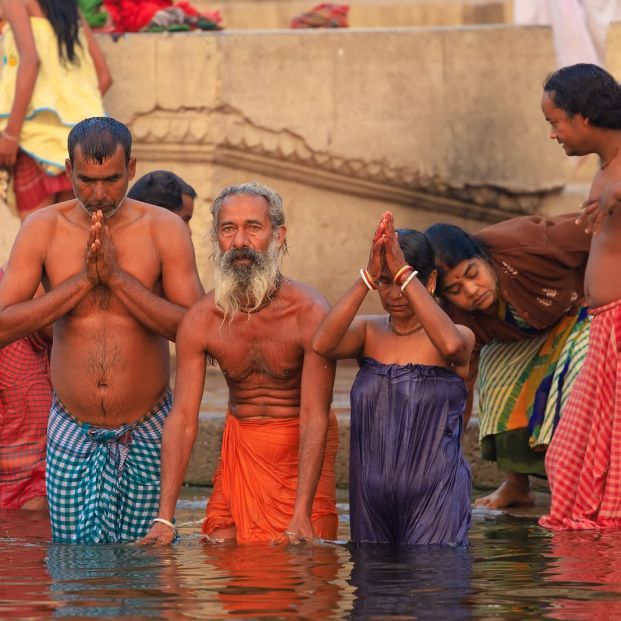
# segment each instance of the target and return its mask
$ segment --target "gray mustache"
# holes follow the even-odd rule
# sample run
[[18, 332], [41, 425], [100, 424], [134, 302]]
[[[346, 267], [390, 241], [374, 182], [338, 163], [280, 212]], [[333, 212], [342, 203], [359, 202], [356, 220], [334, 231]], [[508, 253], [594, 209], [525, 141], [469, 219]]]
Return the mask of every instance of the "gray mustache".
[[223, 265], [230, 265], [234, 261], [240, 259], [244, 259], [251, 260], [256, 263], [260, 262], [263, 256], [259, 251], [249, 248], [240, 248], [236, 249], [232, 249], [226, 252], [223, 257]]

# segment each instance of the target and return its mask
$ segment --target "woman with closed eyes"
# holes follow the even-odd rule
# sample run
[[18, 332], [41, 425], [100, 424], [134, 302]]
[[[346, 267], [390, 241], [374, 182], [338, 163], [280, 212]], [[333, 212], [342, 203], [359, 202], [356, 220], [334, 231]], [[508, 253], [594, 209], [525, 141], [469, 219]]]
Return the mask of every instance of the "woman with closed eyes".
[[496, 491], [475, 501], [475, 505], [491, 508], [533, 504], [534, 498], [530, 488], [529, 475], [545, 476], [545, 452], [586, 352], [589, 322], [583, 298], [583, 280], [591, 237], [575, 223], [576, 213], [549, 218], [530, 216], [515, 218], [490, 226], [471, 236], [456, 225], [438, 223], [425, 231], [434, 248], [438, 270], [437, 293], [453, 321], [472, 328], [476, 338], [467, 383], [471, 405], [475, 382], [479, 391], [478, 413], [482, 458], [496, 462], [506, 478]]

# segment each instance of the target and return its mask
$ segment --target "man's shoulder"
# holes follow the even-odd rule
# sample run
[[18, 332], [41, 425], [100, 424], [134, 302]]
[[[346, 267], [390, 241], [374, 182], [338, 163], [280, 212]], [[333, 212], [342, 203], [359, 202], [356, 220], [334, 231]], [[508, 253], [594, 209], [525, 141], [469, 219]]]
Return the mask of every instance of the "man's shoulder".
[[211, 290], [201, 296], [188, 310], [188, 312], [192, 311], [197, 316], [201, 315], [205, 315], [207, 313], [215, 313], [217, 309], [215, 302], [215, 295], [214, 290]]
[[39, 235], [46, 230], [52, 230], [60, 220], [65, 220], [69, 218], [69, 215], [75, 206], [75, 200], [71, 200], [53, 204], [35, 211], [27, 216], [22, 224], [21, 231], [22, 234], [30, 234], [34, 232]]
[[125, 198], [130, 211], [134, 213], [137, 217], [143, 218], [158, 227], [172, 227], [181, 229], [186, 227], [181, 218], [169, 210], [159, 206], [129, 198]]
[[212, 290], [199, 298], [185, 313], [182, 321], [186, 324], [191, 325], [194, 329], [201, 328], [205, 328], [219, 319], [218, 314], [218, 310], [215, 304], [215, 298]]
[[313, 308], [327, 310], [329, 305], [325, 297], [316, 289], [310, 285], [293, 279], [284, 275], [281, 287], [284, 296], [288, 297], [297, 303], [308, 309]]

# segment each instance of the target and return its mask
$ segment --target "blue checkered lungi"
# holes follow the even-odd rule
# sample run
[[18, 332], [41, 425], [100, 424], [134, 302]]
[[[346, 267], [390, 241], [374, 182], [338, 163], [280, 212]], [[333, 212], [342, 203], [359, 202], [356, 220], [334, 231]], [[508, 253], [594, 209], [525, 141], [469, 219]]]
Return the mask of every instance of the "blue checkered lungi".
[[172, 392], [168, 389], [162, 398], [145, 417], [134, 423], [114, 428], [97, 427], [80, 422], [71, 415], [54, 394], [48, 428], [46, 482], [53, 538], [54, 542], [75, 543], [117, 543], [137, 540], [146, 534], [158, 512], [160, 492], [160, 451], [163, 426], [172, 406]]

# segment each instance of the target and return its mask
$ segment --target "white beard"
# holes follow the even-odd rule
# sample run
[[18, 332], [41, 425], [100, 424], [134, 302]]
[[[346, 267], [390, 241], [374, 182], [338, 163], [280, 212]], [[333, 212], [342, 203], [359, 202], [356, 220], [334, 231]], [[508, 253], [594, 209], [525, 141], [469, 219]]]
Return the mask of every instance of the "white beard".
[[[276, 283], [279, 272], [279, 260], [281, 249], [276, 240], [272, 239], [265, 254], [253, 249], [231, 249], [223, 254], [218, 247], [215, 251], [215, 260], [216, 264], [214, 276], [215, 286], [215, 301], [218, 308], [223, 311], [225, 321], [228, 317], [230, 323], [241, 310], [251, 313], [259, 308], [267, 300]], [[233, 259], [241, 257], [252, 259], [251, 264], [234, 267], [232, 263]]]

